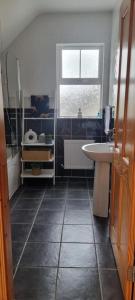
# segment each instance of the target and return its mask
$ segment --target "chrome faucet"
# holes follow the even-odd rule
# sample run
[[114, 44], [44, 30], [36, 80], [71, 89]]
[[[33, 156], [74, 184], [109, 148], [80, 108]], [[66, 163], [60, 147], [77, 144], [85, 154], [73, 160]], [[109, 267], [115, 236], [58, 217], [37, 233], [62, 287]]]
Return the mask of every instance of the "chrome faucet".
[[115, 141], [114, 140], [115, 128], [111, 129], [108, 131], [107, 138], [109, 142]]

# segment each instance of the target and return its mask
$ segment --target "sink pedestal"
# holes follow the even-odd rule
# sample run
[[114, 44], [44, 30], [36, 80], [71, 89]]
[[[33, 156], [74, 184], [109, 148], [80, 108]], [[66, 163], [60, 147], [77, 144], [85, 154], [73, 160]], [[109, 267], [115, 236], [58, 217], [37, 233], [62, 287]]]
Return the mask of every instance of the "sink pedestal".
[[109, 196], [109, 187], [110, 169], [110, 164], [105, 162], [96, 162], [95, 167], [94, 189], [93, 198], [93, 213], [95, 216], [104, 217], [108, 217]]

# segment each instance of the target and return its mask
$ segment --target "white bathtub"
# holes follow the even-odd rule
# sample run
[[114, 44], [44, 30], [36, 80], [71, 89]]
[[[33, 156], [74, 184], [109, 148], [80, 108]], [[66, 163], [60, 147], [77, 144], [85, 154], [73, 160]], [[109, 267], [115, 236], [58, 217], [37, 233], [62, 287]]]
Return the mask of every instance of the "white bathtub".
[[[20, 156], [18, 152], [13, 158], [11, 155], [8, 156], [7, 161], [8, 180], [9, 195], [9, 199], [10, 199], [18, 188], [20, 184]], [[8, 150], [8, 155], [10, 152], [10, 150]]]

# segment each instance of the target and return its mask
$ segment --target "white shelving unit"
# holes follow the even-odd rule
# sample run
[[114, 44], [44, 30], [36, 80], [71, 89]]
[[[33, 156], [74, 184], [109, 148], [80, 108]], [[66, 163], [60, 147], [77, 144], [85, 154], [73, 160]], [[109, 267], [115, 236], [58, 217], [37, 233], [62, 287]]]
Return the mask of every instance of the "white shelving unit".
[[[36, 160], [29, 160], [21, 159], [21, 179], [23, 185], [24, 179], [31, 178], [44, 178], [44, 179], [48, 178], [52, 178], [53, 180], [53, 185], [55, 185], [55, 136], [56, 118], [56, 113], [54, 109], [54, 118], [50, 117], [44, 118], [36, 118], [32, 117], [32, 118], [25, 117], [25, 112], [24, 99], [23, 97], [22, 113], [22, 140], [21, 145], [22, 151], [27, 149], [28, 147], [33, 149], [34, 148], [39, 147], [43, 147], [47, 149], [49, 148], [51, 149], [53, 154], [51, 158], [48, 160], [40, 160], [42, 161]], [[24, 142], [25, 128], [25, 124], [26, 120], [33, 120], [31, 121], [38, 120], [43, 120], [46, 122], [48, 122], [48, 120], [53, 120], [54, 127], [53, 134], [54, 138], [52, 143], [51, 144], [41, 143], [33, 143], [29, 144]], [[32, 174], [32, 170], [25, 167], [26, 163], [33, 163], [39, 162], [37, 163], [44, 163], [48, 164], [51, 163], [53, 164], [53, 168], [51, 169], [47, 168], [43, 169], [41, 169], [41, 174], [39, 175], [34, 175]], [[46, 135], [51, 133], [49, 133], [49, 132], [45, 132]]]
[[21, 173], [21, 178], [54, 178], [54, 170], [50, 169], [41, 169], [41, 174], [39, 175], [33, 175], [31, 174], [31, 170], [27, 169], [26, 168], [22, 174]]
[[25, 147], [24, 146], [30, 147], [28, 146], [33, 147], [38, 147], [36, 146], [45, 147], [50, 147], [54, 146], [54, 140], [53, 143], [49, 144], [41, 143], [32, 143], [30, 144], [21, 142], [21, 146]]

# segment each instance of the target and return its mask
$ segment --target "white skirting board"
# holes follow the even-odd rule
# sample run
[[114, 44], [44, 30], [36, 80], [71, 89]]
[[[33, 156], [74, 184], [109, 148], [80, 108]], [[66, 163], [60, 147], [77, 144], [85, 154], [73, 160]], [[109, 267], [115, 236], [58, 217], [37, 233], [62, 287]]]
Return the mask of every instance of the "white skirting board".
[[94, 167], [94, 162], [86, 158], [84, 154], [81, 149], [83, 145], [90, 144], [94, 143], [96, 141], [92, 140], [64, 140], [64, 169], [93, 169]]

